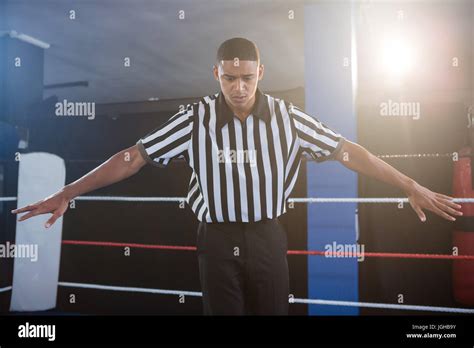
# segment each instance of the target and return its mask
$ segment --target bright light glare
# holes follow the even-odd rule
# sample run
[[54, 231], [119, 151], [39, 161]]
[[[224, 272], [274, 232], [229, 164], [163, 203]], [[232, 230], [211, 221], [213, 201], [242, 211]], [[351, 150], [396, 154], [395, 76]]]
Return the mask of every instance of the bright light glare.
[[412, 48], [405, 42], [401, 40], [387, 40], [383, 48], [383, 54], [382, 58], [383, 62], [384, 70], [393, 77], [402, 77], [409, 73], [413, 67], [414, 61], [414, 54]]

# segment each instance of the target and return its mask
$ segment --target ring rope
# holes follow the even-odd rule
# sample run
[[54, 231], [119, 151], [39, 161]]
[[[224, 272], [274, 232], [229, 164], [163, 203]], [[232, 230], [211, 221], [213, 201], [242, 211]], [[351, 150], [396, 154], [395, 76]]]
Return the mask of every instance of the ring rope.
[[[406, 154], [375, 154], [373, 155], [379, 158], [444, 158], [446, 157], [453, 158], [456, 154], [459, 155], [459, 152], [452, 152], [450, 153], [428, 153]], [[64, 163], [103, 163], [107, 161], [107, 158], [101, 159], [88, 159], [75, 158], [71, 159], [64, 159]], [[0, 164], [10, 164], [14, 163], [19, 164], [21, 160], [0, 160]], [[315, 162], [316, 160], [311, 157], [303, 156], [300, 160], [307, 162]], [[180, 158], [173, 160], [178, 163], [180, 162], [184, 162], [187, 160]], [[459, 157], [469, 157], [464, 155]]]
[[461, 313], [474, 313], [474, 309], [463, 308], [441, 307], [414, 305], [389, 304], [381, 303], [360, 302], [346, 301], [325, 300], [317, 299], [300, 299], [296, 298], [291, 301], [297, 303], [312, 304], [341, 306], [362, 307], [370, 308], [393, 309], [409, 310], [428, 311], [440, 312]]
[[455, 152], [451, 153], [443, 153], [445, 154], [439, 153], [431, 153], [411, 154], [394, 154], [380, 155], [376, 155], [376, 157], [381, 158], [430, 158], [449, 157], [451, 158], [457, 153]]
[[17, 200], [17, 197], [0, 197], [0, 202], [15, 201]]
[[150, 293], [170, 295], [176, 295], [180, 296], [184, 295], [187, 296], [202, 297], [202, 292], [180, 291], [176, 290], [154, 289], [149, 288], [127, 287], [123, 287], [104, 285], [90, 284], [80, 283], [62, 282], [58, 282], [59, 286], [69, 287], [84, 288], [95, 289], [116, 291], [133, 292]]
[[[423, 311], [443, 312], [454, 313], [474, 313], [474, 309], [464, 308], [442, 307], [429, 306], [411, 305], [392, 304], [364, 302], [342, 301], [315, 299], [289, 298], [289, 303], [291, 304], [296, 303], [341, 306], [360, 307], [386, 309], [414, 310]], [[200, 292], [173, 290], [147, 288], [129, 287], [123, 287], [104, 285], [67, 282], [58, 282], [58, 286], [66, 287], [81, 288], [127, 292], [135, 292], [183, 296], [202, 297], [202, 293]], [[12, 290], [11, 286], [5, 288], [1, 288], [0, 292]]]
[[[290, 203], [409, 203], [408, 198], [392, 198], [388, 197], [372, 198], [311, 198], [290, 198], [286, 201]], [[186, 201], [186, 197], [143, 197], [121, 196], [79, 196], [73, 200], [86, 201], [101, 201], [146, 202], [176, 202], [181, 203]], [[474, 198], [455, 198], [451, 201], [458, 203], [474, 203]], [[0, 197], [0, 201], [16, 201], [17, 197]]]
[[[375, 303], [363, 302], [341, 301], [313, 299], [289, 298], [289, 303], [317, 304], [324, 305], [345, 306], [366, 307], [370, 308], [391, 309], [412, 310], [429, 311], [458, 313], [474, 313], [474, 309], [463, 308], [441, 307], [410, 305]], [[59, 282], [58, 286], [84, 288], [106, 290], [114, 291], [135, 292], [161, 294], [169, 295], [202, 297], [202, 292], [196, 292], [176, 290], [155, 289], [131, 287], [123, 287], [104, 285], [64, 282]]]
[[12, 290], [12, 286], [6, 286], [8, 287], [0, 288], [0, 293], [5, 292]]
[[[130, 247], [148, 249], [174, 250], [195, 251], [197, 250], [196, 246], [180, 246], [160, 245], [156, 245], [132, 243], [127, 243], [96, 241], [63, 240], [61, 244], [70, 245], [85, 245], [100, 246], [123, 247]], [[474, 260], [474, 255], [454, 255], [432, 254], [408, 253], [396, 253], [374, 252], [365, 252], [361, 254], [365, 257], [411, 258], [416, 259], [451, 259]], [[288, 250], [288, 254], [295, 255], [323, 255], [341, 257], [340, 253], [334, 252], [303, 250]], [[344, 256], [349, 256], [358, 257], [362, 255], [357, 253], [351, 254], [345, 253]]]

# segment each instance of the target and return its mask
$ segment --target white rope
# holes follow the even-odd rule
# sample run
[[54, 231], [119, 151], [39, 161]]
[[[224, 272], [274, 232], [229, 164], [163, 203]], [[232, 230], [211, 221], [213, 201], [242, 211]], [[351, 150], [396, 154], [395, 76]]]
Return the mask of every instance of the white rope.
[[[457, 313], [467, 313], [472, 314], [474, 313], [474, 309], [462, 308], [442, 307], [411, 305], [393, 304], [346, 301], [325, 300], [317, 299], [310, 299], [290, 298], [289, 303], [315, 304], [320, 305], [359, 307], [371, 308], [388, 309], [410, 310], [423, 311]], [[201, 297], [202, 293], [198, 292], [158, 289], [130, 287], [123, 287], [82, 283], [58, 282], [59, 286], [79, 288], [84, 288], [115, 291], [149, 293], [169, 295]], [[4, 288], [0, 288], [0, 292], [4, 292], [12, 290], [12, 285]]]
[[[408, 198], [396, 198], [383, 197], [379, 198], [289, 198], [287, 202], [291, 203], [355, 203], [409, 203]], [[186, 201], [186, 197], [138, 197], [116, 196], [79, 196], [73, 200], [88, 201], [103, 201], [146, 202], [176, 202], [180, 203]], [[474, 198], [455, 198], [451, 201], [458, 203], [474, 203]], [[16, 201], [17, 197], [0, 197], [0, 201]]]
[[198, 297], [203, 296], [201, 292], [180, 291], [176, 290], [154, 289], [148, 288], [126, 287], [113, 286], [90, 284], [78, 283], [62, 282], [58, 282], [59, 286], [69, 287], [84, 288], [95, 289], [116, 291], [131, 292], [152, 293], [157, 294], [185, 296], [193, 296]]
[[[384, 197], [380, 198], [289, 198], [287, 202], [302, 203], [402, 203], [409, 203], [408, 198], [393, 198]], [[474, 203], [474, 198], [455, 198], [451, 201], [459, 203]]]
[[129, 201], [140, 202], [182, 202], [187, 199], [184, 197], [139, 197], [117, 196], [79, 196], [73, 200], [88, 201], [124, 201], [131, 202]]
[[[461, 313], [474, 313], [474, 309], [443, 307], [420, 306], [416, 305], [407, 305], [393, 304], [375, 303], [361, 302], [339, 301], [312, 299], [289, 298], [289, 303], [294, 303], [317, 304], [324, 305], [345, 306], [362, 307], [390, 309], [412, 310], [442, 312]], [[187, 296], [202, 297], [202, 292], [195, 292], [175, 290], [153, 289], [147, 288], [125, 287], [110, 286], [102, 285], [78, 283], [63, 282], [59, 282], [58, 286], [86, 288], [116, 291], [135, 292], [161, 294], [183, 296], [183, 295]]]
[[441, 307], [424, 306], [416, 305], [387, 304], [381, 303], [356, 302], [346, 301], [322, 300], [300, 299], [295, 298], [289, 302], [310, 304], [329, 305], [340, 306], [363, 307], [371, 308], [392, 309], [408, 310], [429, 311], [440, 312], [463, 313], [474, 313], [474, 309], [461, 308]]
[[0, 202], [11, 201], [16, 201], [17, 199], [17, 197], [0, 197]]
[[12, 286], [7, 286], [9, 287], [0, 288], [0, 293], [2, 292], [6, 292], [12, 290]]
[[302, 203], [399, 203], [403, 202], [404, 203], [408, 203], [408, 198], [391, 198], [384, 197], [380, 198], [289, 198], [287, 202]]
[[445, 154], [437, 153], [432, 153], [412, 154], [396, 154], [380, 155], [376, 155], [376, 157], [381, 158], [430, 158], [449, 157], [453, 157], [455, 153], [455, 152], [451, 153], [443, 153]]

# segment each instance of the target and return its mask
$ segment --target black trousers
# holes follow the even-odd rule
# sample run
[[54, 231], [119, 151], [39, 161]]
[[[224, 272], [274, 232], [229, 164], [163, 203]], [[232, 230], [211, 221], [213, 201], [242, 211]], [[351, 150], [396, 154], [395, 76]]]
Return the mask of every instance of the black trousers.
[[288, 315], [289, 280], [287, 258], [287, 237], [284, 229], [277, 219], [259, 221], [255, 223], [209, 223], [201, 222], [198, 229], [197, 248], [201, 284], [203, 295], [204, 315]]

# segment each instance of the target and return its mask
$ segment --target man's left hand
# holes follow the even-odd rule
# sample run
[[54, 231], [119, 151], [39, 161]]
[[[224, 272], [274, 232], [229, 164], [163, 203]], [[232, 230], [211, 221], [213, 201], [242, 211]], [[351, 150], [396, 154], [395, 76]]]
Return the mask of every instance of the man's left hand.
[[456, 220], [454, 216], [462, 216], [462, 211], [458, 211], [462, 206], [452, 201], [454, 198], [446, 195], [434, 192], [416, 183], [415, 183], [407, 194], [410, 204], [422, 222], [426, 221], [426, 217], [423, 211], [425, 209], [431, 211], [447, 220], [452, 221]]

